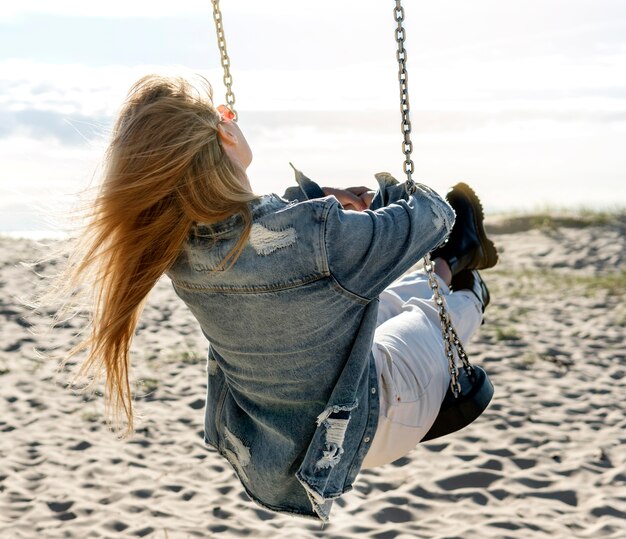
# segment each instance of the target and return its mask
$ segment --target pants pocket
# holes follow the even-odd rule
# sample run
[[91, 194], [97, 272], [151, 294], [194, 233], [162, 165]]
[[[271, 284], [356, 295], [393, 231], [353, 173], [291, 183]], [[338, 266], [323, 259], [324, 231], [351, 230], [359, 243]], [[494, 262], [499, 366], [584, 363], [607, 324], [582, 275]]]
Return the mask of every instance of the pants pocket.
[[414, 365], [408, 364], [390, 351], [387, 347], [378, 345], [378, 352], [381, 365], [380, 374], [381, 396], [381, 412], [390, 421], [409, 427], [420, 427], [421, 418], [424, 414], [420, 407], [427, 403], [421, 401], [426, 393], [436, 371], [428, 361], [418, 362]]

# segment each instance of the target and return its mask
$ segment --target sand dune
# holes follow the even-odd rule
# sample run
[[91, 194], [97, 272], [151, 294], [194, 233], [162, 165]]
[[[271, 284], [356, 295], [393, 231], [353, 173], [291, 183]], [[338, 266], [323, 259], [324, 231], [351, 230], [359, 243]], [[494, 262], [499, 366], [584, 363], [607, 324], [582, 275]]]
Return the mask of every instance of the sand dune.
[[[247, 498], [226, 461], [203, 446], [202, 435], [205, 375], [203, 338], [183, 304], [175, 296], [165, 278], [151, 294], [134, 346], [141, 418], [135, 437], [126, 442], [116, 441], [103, 424], [103, 400], [66, 388], [64, 373], [55, 373], [55, 364], [37, 359], [33, 346], [46, 350], [68, 346], [80, 321], [71, 321], [45, 337], [32, 333], [42, 325], [15, 297], [34, 288], [36, 277], [18, 262], [33, 259], [38, 247], [28, 240], [0, 239], [0, 538], [63, 538], [147, 537], [154, 538], [237, 537], [305, 538], [313, 537], [412, 538], [626, 538], [626, 304], [626, 219], [620, 218], [603, 226], [533, 228], [521, 231], [497, 221], [492, 224], [502, 263], [484, 275], [493, 296], [484, 327], [467, 347], [474, 361], [486, 367], [496, 387], [494, 402], [480, 420], [464, 431], [423, 445], [392, 465], [362, 472], [352, 491], [336, 502], [329, 525], [287, 517], [262, 510]], [[37, 269], [44, 273], [54, 268], [43, 266]]]

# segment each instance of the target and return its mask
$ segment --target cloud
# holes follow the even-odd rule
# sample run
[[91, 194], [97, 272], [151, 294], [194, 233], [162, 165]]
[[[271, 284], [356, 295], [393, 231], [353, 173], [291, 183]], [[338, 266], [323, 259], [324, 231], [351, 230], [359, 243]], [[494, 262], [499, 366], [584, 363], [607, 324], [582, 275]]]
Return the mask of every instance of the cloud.
[[18, 135], [36, 139], [43, 139], [52, 138], [69, 145], [83, 144], [87, 140], [103, 137], [111, 120], [109, 117], [97, 117], [73, 114], [69, 115], [53, 111], [32, 109], [16, 111], [0, 110], [0, 138], [4, 138]]
[[[451, 112], [461, 111], [490, 113], [509, 110], [522, 110], [552, 112], [623, 112], [626, 99], [626, 52], [599, 55], [594, 62], [574, 62], [558, 55], [532, 57], [512, 63], [506, 60], [476, 61], [453, 67], [449, 65], [422, 69], [417, 65], [410, 73], [411, 108], [416, 111]], [[181, 74], [191, 78], [197, 70], [213, 82], [216, 103], [223, 101], [222, 75], [220, 69], [200, 70], [174, 65], [101, 66], [13, 60], [0, 61], [0, 111], [39, 110], [57, 112], [71, 117], [100, 119], [114, 116], [132, 83], [147, 73]], [[340, 68], [313, 69], [298, 67], [279, 69], [258, 69], [239, 70], [234, 73], [237, 107], [242, 110], [273, 111], [283, 110], [320, 111], [326, 110], [347, 111], [398, 110], [397, 74], [393, 65], [384, 65], [372, 61]]]

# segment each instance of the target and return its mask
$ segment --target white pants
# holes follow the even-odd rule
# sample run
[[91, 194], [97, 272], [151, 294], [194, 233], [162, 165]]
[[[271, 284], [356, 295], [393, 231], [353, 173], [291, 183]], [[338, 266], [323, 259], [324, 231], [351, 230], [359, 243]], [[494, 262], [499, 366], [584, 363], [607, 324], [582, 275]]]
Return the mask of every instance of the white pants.
[[[431, 427], [437, 415], [450, 382], [450, 375], [443, 342], [437, 308], [425, 273], [421, 270], [406, 275], [391, 285], [381, 294], [377, 324], [372, 351], [375, 359], [379, 382], [380, 412], [377, 430], [369, 451], [363, 463], [363, 468], [379, 466], [392, 462], [405, 455], [415, 447]], [[442, 280], [438, 279], [452, 322], [461, 341], [465, 344], [481, 324], [482, 312], [479, 300], [469, 291], [450, 292]]]

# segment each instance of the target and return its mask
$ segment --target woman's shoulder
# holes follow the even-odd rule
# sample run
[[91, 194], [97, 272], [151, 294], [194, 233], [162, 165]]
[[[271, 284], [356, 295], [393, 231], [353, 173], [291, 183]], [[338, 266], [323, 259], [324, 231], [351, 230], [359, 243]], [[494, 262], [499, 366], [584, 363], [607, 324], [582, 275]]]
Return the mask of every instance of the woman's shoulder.
[[336, 198], [332, 195], [319, 198], [299, 200], [295, 199], [289, 200], [274, 193], [270, 195], [273, 199], [282, 202], [282, 207], [277, 207], [275, 211], [270, 214], [280, 219], [284, 218], [299, 219], [312, 219], [322, 221], [331, 209], [335, 206], [341, 206]]

